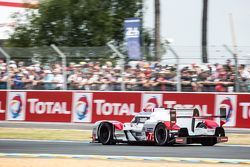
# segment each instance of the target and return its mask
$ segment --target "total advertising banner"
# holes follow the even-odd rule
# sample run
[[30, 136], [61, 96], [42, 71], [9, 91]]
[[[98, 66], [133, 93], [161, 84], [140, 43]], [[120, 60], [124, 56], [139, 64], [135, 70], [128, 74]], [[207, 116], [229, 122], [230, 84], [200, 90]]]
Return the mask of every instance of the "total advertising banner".
[[92, 93], [73, 93], [73, 97], [72, 114], [72, 122], [91, 122], [92, 114]]
[[72, 92], [64, 92], [60, 91], [56, 92], [51, 91], [30, 91], [32, 92], [27, 92], [27, 96], [26, 103], [27, 107], [26, 114], [26, 121], [49, 122], [71, 122], [72, 97]]
[[[214, 110], [216, 115], [219, 115], [220, 113], [220, 108], [225, 108], [226, 110], [226, 124], [223, 126], [232, 126], [232, 127], [236, 125], [237, 103], [237, 96], [235, 95], [216, 95], [215, 106], [215, 110]], [[240, 114], [239, 117], [240, 119]], [[217, 119], [219, 119], [218, 117]]]
[[117, 120], [122, 122], [126, 122], [130, 121], [137, 112], [140, 112], [141, 98], [141, 93], [135, 93], [129, 92], [131, 93], [124, 92], [120, 93], [116, 92], [96, 92], [94, 93], [93, 94], [93, 107], [92, 118], [92, 122], [95, 122], [99, 120]]
[[250, 94], [243, 94], [237, 97], [238, 104], [237, 107], [237, 112], [235, 112], [237, 116], [236, 123], [236, 127], [241, 128], [250, 128]]
[[5, 120], [5, 116], [7, 115], [5, 115], [6, 111], [6, 100], [7, 92], [5, 91], [0, 91], [0, 120]]
[[246, 128], [250, 128], [250, 94], [239, 94], [195, 93], [171, 93], [167, 92], [163, 93], [159, 92], [94, 92], [60, 91], [0, 91], [0, 120], [15, 121], [44, 122], [58, 122], [93, 123], [100, 120], [116, 120], [122, 122], [130, 122], [134, 115], [146, 108], [162, 107], [169, 108], [182, 108], [191, 109], [196, 108], [200, 111], [200, 115], [208, 116], [215, 115], [219, 115], [220, 108], [226, 108], [226, 122], [225, 126], [229, 127]]
[[141, 52], [140, 47], [141, 49], [140, 40], [140, 35], [141, 19], [139, 18], [129, 18], [124, 21], [125, 37], [125, 39], [127, 43], [127, 47], [128, 55], [129, 59], [138, 60], [142, 59], [141, 58]]
[[7, 108], [7, 120], [16, 121], [21, 121], [25, 120], [26, 108], [26, 92], [10, 92], [8, 93]]

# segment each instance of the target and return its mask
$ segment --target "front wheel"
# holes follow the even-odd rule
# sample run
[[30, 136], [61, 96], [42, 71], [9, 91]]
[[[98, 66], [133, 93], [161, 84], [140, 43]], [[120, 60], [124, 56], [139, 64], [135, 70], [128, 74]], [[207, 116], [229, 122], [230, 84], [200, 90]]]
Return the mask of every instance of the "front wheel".
[[113, 126], [110, 124], [106, 122], [105, 123], [101, 123], [100, 127], [99, 125], [98, 134], [98, 138], [100, 142], [104, 145], [108, 145], [115, 144], [114, 140], [113, 139]]
[[165, 125], [161, 123], [157, 125], [155, 129], [154, 136], [156, 144], [162, 146], [167, 144], [169, 139], [169, 131], [167, 130]]

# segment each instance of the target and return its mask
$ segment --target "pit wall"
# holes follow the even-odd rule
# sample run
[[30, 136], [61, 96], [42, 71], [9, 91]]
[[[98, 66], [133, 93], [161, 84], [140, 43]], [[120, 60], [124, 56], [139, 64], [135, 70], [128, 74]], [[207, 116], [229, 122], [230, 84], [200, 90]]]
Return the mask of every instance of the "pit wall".
[[123, 122], [129, 122], [137, 112], [141, 111], [145, 108], [157, 107], [178, 108], [198, 108], [201, 115], [219, 115], [219, 107], [225, 107], [229, 118], [226, 126], [238, 128], [250, 128], [250, 94], [216, 93], [191, 93], [149, 92], [100, 92], [66, 91], [10, 91], [0, 91], [0, 120], [11, 121], [46, 122], [56, 122], [93, 123], [99, 120], [117, 120]]

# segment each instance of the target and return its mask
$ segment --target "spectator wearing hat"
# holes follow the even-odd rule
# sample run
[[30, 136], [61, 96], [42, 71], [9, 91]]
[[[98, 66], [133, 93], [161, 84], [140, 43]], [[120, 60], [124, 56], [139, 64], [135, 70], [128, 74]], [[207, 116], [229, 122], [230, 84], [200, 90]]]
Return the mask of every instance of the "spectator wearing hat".
[[25, 87], [24, 80], [24, 76], [21, 72], [17, 71], [14, 76], [13, 83], [13, 89], [24, 89], [25, 88], [24, 85]]

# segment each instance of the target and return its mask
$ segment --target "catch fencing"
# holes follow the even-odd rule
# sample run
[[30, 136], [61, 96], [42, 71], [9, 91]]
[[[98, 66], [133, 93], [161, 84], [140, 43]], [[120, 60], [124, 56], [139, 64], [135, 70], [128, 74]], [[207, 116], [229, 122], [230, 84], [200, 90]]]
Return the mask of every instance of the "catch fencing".
[[[177, 46], [171, 47], [168, 45], [162, 47], [161, 60], [158, 62], [153, 61], [153, 48], [141, 48], [143, 55], [141, 61], [131, 61], [127, 58], [125, 49], [121, 48], [115, 52], [109, 46], [99, 47], [57, 47], [53, 45], [45, 47], [19, 48], [8, 48], [4, 47], [0, 48], [0, 89], [29, 90], [84, 90], [125, 91], [172, 91], [195, 92], [250, 92], [250, 78], [242, 76], [242, 69], [239, 71], [239, 65], [244, 64], [250, 73], [250, 60], [249, 56], [250, 52], [250, 47], [238, 47], [237, 57], [227, 46], [212, 46], [208, 47], [209, 63], [203, 64], [201, 61], [201, 48], [190, 46]], [[217, 78], [212, 75], [221, 65], [225, 70], [221, 77]], [[149, 67], [151, 76], [147, 76], [147, 71]], [[90, 79], [94, 82], [85, 82], [84, 79]], [[107, 66], [107, 62], [111, 63], [111, 67]], [[140, 77], [139, 74], [146, 74]]]

